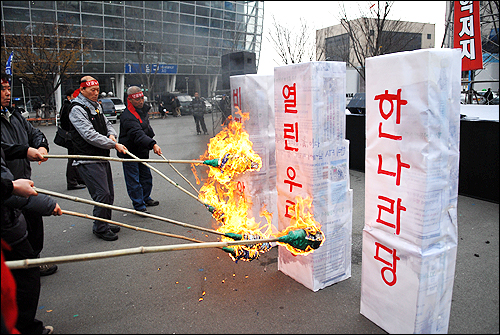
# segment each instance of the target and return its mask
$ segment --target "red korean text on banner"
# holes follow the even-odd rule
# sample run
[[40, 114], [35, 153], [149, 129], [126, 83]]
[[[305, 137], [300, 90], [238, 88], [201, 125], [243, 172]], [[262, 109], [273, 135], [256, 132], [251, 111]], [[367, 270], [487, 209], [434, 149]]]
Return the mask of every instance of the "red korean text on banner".
[[474, 70], [483, 68], [482, 50], [480, 24], [479, 1], [454, 1], [454, 48], [458, 48], [462, 50], [461, 54], [462, 60], [462, 71]]

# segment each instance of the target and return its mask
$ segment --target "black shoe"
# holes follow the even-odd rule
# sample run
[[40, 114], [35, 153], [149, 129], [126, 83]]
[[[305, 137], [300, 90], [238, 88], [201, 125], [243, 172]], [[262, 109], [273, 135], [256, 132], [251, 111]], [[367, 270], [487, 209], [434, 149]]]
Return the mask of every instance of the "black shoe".
[[146, 206], [157, 206], [159, 205], [159, 201], [153, 200], [154, 199], [150, 199], [145, 202]]
[[94, 231], [93, 233], [98, 237], [106, 241], [113, 241], [118, 239], [118, 235], [117, 235], [109, 229], [108, 230], [102, 233], [99, 233]]
[[208, 135], [208, 132], [204, 132], [204, 135]]
[[40, 266], [40, 276], [46, 276], [54, 274], [56, 272], [58, 268], [56, 264], [50, 265], [45, 264]]
[[77, 184], [73, 186], [69, 186], [68, 185], [67, 190], [73, 190], [86, 188], [86, 185], [82, 184]]
[[145, 213], [150, 214], [149, 210], [148, 212], [146, 208], [142, 208], [144, 209], [136, 209], [137, 212], [141, 212]]
[[201, 132], [197, 132], [197, 135], [201, 135]]
[[109, 226], [111, 227], [109, 227], [112, 232], [114, 233], [118, 233], [120, 231], [120, 227], [119, 226], [111, 225]]

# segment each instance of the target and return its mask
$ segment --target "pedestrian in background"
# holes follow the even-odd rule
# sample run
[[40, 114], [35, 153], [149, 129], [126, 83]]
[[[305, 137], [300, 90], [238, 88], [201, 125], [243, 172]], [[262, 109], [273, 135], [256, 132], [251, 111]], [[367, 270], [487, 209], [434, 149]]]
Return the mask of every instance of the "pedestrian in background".
[[198, 92], [195, 92], [194, 98], [191, 102], [189, 107], [193, 116], [195, 121], [197, 134], [199, 135], [201, 134], [200, 125], [205, 135], [208, 135], [207, 129], [205, 124], [204, 117], [206, 106], [203, 100], [200, 99], [199, 94]]
[[[82, 189], [86, 187], [83, 180], [80, 176], [77, 169], [73, 164], [74, 158], [68, 158], [66, 169], [66, 175], [67, 189], [69, 190]], [[66, 99], [64, 99], [63, 104], [60, 111], [60, 127], [64, 130], [69, 131], [70, 129], [69, 113], [71, 108], [71, 101], [73, 98], [73, 94], [75, 90], [70, 89], [65, 92]], [[71, 141], [67, 149], [68, 155], [75, 155]]]
[[[148, 113], [150, 109], [149, 105], [144, 103], [144, 95], [141, 89], [136, 86], [130, 86], [127, 91], [128, 96], [127, 101], [127, 107], [121, 115], [119, 140], [118, 142], [126, 146], [131, 153], [141, 159], [149, 159], [149, 151], [152, 150], [156, 155], [162, 156], [161, 148], [153, 138], [155, 134], [149, 122]], [[122, 162], [123, 166], [124, 176], [128, 194], [136, 211], [147, 212], [146, 206], [155, 206], [159, 205], [159, 201], [154, 200], [150, 197], [153, 184], [152, 175], [149, 167], [140, 162]], [[117, 157], [126, 158], [131, 158], [129, 155], [119, 152]]]
[[181, 115], [181, 111], [180, 109], [181, 105], [179, 100], [177, 96], [175, 96], [173, 100], [173, 103], [175, 115], [176, 117], [180, 117]]
[[[99, 95], [99, 82], [91, 76], [84, 76], [80, 83], [80, 93], [72, 102], [72, 106], [69, 116], [71, 124], [71, 137], [76, 155], [101, 156], [108, 157], [112, 148], [122, 153], [126, 152], [126, 147], [116, 141], [117, 134], [109, 120], [103, 115], [102, 106], [97, 102]], [[86, 185], [90, 195], [94, 201], [101, 203], [112, 205], [114, 201], [114, 190], [111, 167], [109, 161], [91, 160], [80, 158], [73, 162]], [[93, 232], [97, 237], [107, 241], [117, 240], [120, 227], [116, 226], [111, 226], [105, 221], [95, 220], [93, 226]], [[112, 215], [111, 209], [101, 207], [96, 205], [93, 210], [93, 216], [110, 220]]]

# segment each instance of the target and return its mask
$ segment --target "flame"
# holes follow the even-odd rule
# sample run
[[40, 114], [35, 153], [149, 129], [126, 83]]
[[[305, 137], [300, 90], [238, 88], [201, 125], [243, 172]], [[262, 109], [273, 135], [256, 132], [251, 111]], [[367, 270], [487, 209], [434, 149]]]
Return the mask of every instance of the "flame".
[[[312, 201], [299, 199], [296, 203], [295, 215], [291, 226], [281, 233], [272, 225], [272, 213], [268, 212], [265, 207], [260, 210], [260, 216], [265, 217], [265, 222], [256, 222], [255, 218], [247, 216], [252, 205], [251, 199], [246, 196], [241, 183], [234, 179], [245, 172], [259, 171], [262, 166], [262, 161], [259, 155], [253, 151], [249, 135], [244, 128], [244, 122], [249, 119], [249, 113], [242, 113], [239, 109], [236, 113], [241, 116], [241, 122], [231, 120], [216, 136], [211, 139], [206, 152], [199, 158], [203, 160], [219, 159], [219, 167], [209, 166], [207, 178], [199, 192], [199, 199], [206, 204], [215, 208], [213, 216], [221, 226], [216, 230], [223, 233], [239, 234], [244, 240], [256, 240], [256, 244], [241, 246], [234, 246], [223, 249], [229, 252], [230, 257], [235, 261], [241, 260], [248, 261], [258, 258], [259, 254], [266, 252], [272, 248], [271, 243], [261, 243], [257, 240], [283, 236], [293, 229], [303, 229], [313, 234], [321, 231], [319, 226], [310, 213], [304, 207], [310, 208]], [[294, 254], [307, 254], [312, 252], [312, 248], [304, 250], [297, 249], [290, 246], [286, 248]], [[224, 236], [221, 241], [233, 241], [232, 238]]]

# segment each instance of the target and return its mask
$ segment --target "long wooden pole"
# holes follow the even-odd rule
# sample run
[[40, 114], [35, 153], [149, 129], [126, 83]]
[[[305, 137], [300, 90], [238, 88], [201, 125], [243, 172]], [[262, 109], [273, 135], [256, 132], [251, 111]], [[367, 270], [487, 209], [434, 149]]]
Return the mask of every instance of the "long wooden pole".
[[[185, 176], [184, 176], [169, 162], [170, 167], [180, 176], [194, 189], [197, 194], [199, 194], [199, 192]], [[164, 156], [162, 153], [161, 156], [165, 161], [168, 161]]]
[[198, 164], [202, 164], [205, 162], [202, 160], [174, 160], [162, 159], [164, 160], [156, 159], [158, 160], [152, 159], [142, 159], [138, 158], [132, 159], [127, 159], [115, 157], [95, 156], [73, 155], [61, 155], [47, 154], [42, 156], [45, 158], [70, 158], [77, 159], [100, 160], [104, 160], [122, 162], [133, 162], [137, 161], [141, 162], [160, 163], [177, 163]]
[[33, 188], [36, 192], [53, 196], [61, 198], [78, 202], [86, 203], [92, 205], [125, 212], [139, 215], [171, 223], [185, 227], [193, 229], [201, 230], [207, 232], [220, 235], [225, 235], [225, 233], [219, 232], [215, 230], [201, 227], [194, 225], [178, 221], [155, 215], [130, 209], [102, 203], [63, 194], [59, 193], [34, 187]]
[[[169, 178], [160, 171], [146, 162], [140, 162], [145, 165], [151, 169], [156, 172], [165, 179], [173, 185], [180, 189], [182, 191], [190, 196], [202, 204], [206, 206], [206, 204], [195, 195], [183, 188], [175, 182]], [[126, 151], [126, 153], [135, 159], [138, 160], [139, 158], [133, 154], [128, 151]]]
[[241, 245], [249, 245], [259, 243], [268, 243], [278, 241], [278, 238], [269, 238], [271, 239], [253, 240], [227, 241], [221, 242], [206, 242], [189, 244], [169, 245], [145, 247], [143, 246], [132, 248], [101, 252], [62, 256], [28, 259], [4, 262], [12, 270], [34, 267], [45, 264], [58, 264], [72, 262], [92, 260], [129, 255], [149, 253], [173, 251], [212, 248], [220, 248]]
[[62, 210], [63, 214], [71, 215], [85, 218], [90, 219], [97, 220], [109, 223], [126, 228], [155, 234], [170, 237], [188, 240], [194, 242], [202, 243], [203, 241], [198, 240], [180, 235], [162, 232], [139, 227], [126, 224], [111, 220], [101, 218], [86, 214], [66, 210]]

